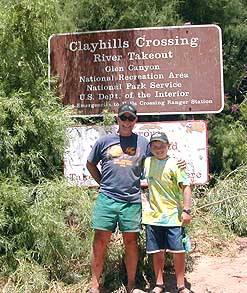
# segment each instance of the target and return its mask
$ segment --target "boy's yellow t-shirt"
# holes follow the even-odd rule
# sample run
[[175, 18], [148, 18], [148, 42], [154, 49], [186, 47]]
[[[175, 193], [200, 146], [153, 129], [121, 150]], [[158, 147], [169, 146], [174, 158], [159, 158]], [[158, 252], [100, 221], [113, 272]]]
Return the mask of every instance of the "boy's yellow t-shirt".
[[163, 160], [160, 160], [154, 157], [149, 157], [145, 159], [144, 166], [144, 175], [148, 182], [149, 191], [148, 198], [142, 201], [142, 220], [143, 224], [146, 224], [162, 226], [181, 226], [181, 217], [183, 206], [183, 200], [182, 185], [190, 185], [189, 181], [184, 169], [180, 169], [177, 165], [177, 160], [169, 157]]

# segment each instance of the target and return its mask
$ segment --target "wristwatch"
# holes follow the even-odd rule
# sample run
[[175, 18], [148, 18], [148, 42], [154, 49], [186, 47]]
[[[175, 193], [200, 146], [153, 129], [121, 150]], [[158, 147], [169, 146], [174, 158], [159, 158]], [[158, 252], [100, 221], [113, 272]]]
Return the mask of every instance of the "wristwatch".
[[189, 216], [191, 213], [191, 209], [183, 209], [183, 212], [187, 213]]

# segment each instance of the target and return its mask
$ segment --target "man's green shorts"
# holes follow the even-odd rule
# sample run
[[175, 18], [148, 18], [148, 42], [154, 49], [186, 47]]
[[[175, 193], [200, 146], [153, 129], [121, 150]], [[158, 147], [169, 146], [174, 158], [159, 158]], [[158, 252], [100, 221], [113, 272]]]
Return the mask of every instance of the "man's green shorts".
[[136, 203], [120, 202], [113, 200], [115, 199], [110, 198], [102, 193], [99, 194], [96, 200], [93, 212], [92, 221], [92, 225], [93, 229], [103, 230], [110, 231], [114, 232], [118, 224], [120, 231], [125, 232], [139, 232], [141, 224], [141, 203]]

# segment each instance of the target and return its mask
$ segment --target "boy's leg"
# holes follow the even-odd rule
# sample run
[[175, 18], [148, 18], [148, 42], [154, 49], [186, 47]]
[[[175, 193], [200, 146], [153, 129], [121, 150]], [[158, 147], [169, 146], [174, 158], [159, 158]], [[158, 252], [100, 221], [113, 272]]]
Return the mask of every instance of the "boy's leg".
[[137, 239], [138, 233], [136, 232], [123, 232], [123, 238], [125, 249], [125, 264], [127, 272], [128, 280], [128, 292], [131, 292], [132, 288], [133, 290], [135, 286], [136, 277], [136, 273], [138, 261], [139, 256]]
[[168, 247], [167, 251], [173, 253], [174, 267], [176, 273], [177, 285], [177, 289], [178, 287], [180, 293], [187, 293], [192, 292], [186, 288], [185, 287], [185, 282], [184, 278], [185, 274], [185, 252], [183, 243], [182, 238], [183, 240], [183, 233], [184, 231], [182, 227], [169, 227], [168, 230], [167, 241], [168, 239]]
[[[173, 253], [174, 268], [176, 273], [177, 287], [179, 288], [183, 287], [185, 283], [184, 284], [185, 267], [185, 253]], [[186, 290], [185, 292], [187, 292]]]
[[[154, 253], [153, 256], [153, 264], [155, 275], [156, 280], [156, 284], [162, 285], [164, 284], [163, 275], [164, 268], [165, 262], [165, 255], [164, 251], [159, 251], [161, 252]], [[152, 291], [157, 292], [157, 293], [162, 292], [162, 289], [157, 287], [152, 290]]]
[[158, 226], [146, 225], [146, 240], [147, 246], [146, 244], [147, 253], [152, 254], [154, 273], [155, 271], [155, 279], [156, 287], [155, 285], [151, 292], [159, 293], [164, 291], [164, 285], [163, 274], [165, 262], [166, 237], [166, 227]]

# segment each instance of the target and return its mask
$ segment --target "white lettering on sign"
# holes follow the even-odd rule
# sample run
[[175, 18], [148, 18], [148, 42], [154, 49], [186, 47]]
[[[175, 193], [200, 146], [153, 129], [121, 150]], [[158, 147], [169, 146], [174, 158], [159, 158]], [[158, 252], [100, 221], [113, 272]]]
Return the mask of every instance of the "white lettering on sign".
[[129, 43], [126, 39], [124, 42], [121, 38], [115, 39], [116, 38], [105, 41], [104, 41], [100, 39], [98, 42], [93, 43], [84, 43], [81, 41], [73, 41], [69, 43], [69, 50], [74, 52], [77, 51], [88, 51], [93, 53], [97, 50], [116, 49], [128, 48], [129, 47]]
[[106, 66], [105, 69], [106, 72], [124, 72], [124, 67], [109, 66]]
[[136, 89], [146, 89], [146, 84], [145, 84], [142, 82], [141, 82], [138, 84], [126, 83], [126, 89], [133, 89], [131, 90]]
[[140, 60], [159, 59], [164, 59], [173, 58], [173, 53], [170, 51], [166, 52], [150, 53], [140, 52], [142, 53], [130, 52], [129, 51], [128, 56], [129, 60]]
[[95, 82], [105, 82], [114, 81], [114, 77], [113, 75], [110, 75], [106, 76], [80, 76], [79, 81], [82, 82], [88, 83]]
[[158, 79], [164, 79], [164, 75], [163, 74], [159, 74], [147, 73], [149, 74], [137, 75], [129, 75], [119, 74], [118, 76], [118, 80], [141, 80]]
[[168, 91], [161, 92], [155, 91], [155, 97], [185, 97], [189, 96], [189, 92], [180, 91], [172, 92], [166, 92]]
[[155, 47], [174, 46], [179, 46], [179, 45], [183, 46], [187, 45], [194, 48], [198, 46], [198, 39], [197, 37], [193, 37], [189, 39], [187, 38], [179, 38], [177, 35], [175, 38], [167, 39], [147, 39], [145, 35], [136, 39], [136, 45], [139, 47]]
[[120, 90], [122, 89], [122, 85], [121, 84], [107, 85], [102, 84], [98, 85], [90, 85], [92, 84], [86, 86], [86, 88], [87, 91], [98, 91], [107, 90], [111, 91], [116, 90]]
[[181, 87], [182, 85], [182, 84], [177, 82], [173, 82], [161, 83], [151, 82], [150, 84], [150, 88], [172, 88]]
[[[73, 52], [78, 51], [88, 51], [93, 53], [97, 50], [116, 49], [130, 48], [129, 41], [125, 40], [124, 41], [120, 38], [114, 38], [107, 41], [99, 40], [98, 42], [84, 43], [81, 41], [73, 41], [69, 43], [69, 50]], [[189, 46], [195, 49], [198, 45], [198, 37], [187, 38], [183, 38], [176, 36], [175, 38], [165, 39], [147, 39], [145, 35], [141, 36], [143, 37], [139, 37], [135, 40], [137, 47], [143, 48], [144, 47], [155, 47], [178, 46]], [[100, 54], [95, 54], [95, 58], [101, 61], [94, 61], [96, 62], [100, 62], [103, 60], [100, 58], [106, 58], [105, 61], [119, 61], [122, 57], [121, 55], [105, 56], [100, 56]], [[111, 58], [112, 59], [108, 59], [108, 57]]]
[[189, 78], [189, 74], [187, 73], [176, 73], [170, 72], [169, 76], [167, 77], [170, 78]]
[[94, 58], [93, 62], [105, 62], [114, 61], [112, 62], [120, 61], [122, 57], [122, 55], [112, 55], [98, 54], [94, 54]]
[[128, 68], [129, 71], [142, 71], [146, 72], [150, 70], [150, 71], [155, 70], [160, 70], [160, 66], [158, 65], [139, 65], [137, 66], [133, 65], [129, 65]]

